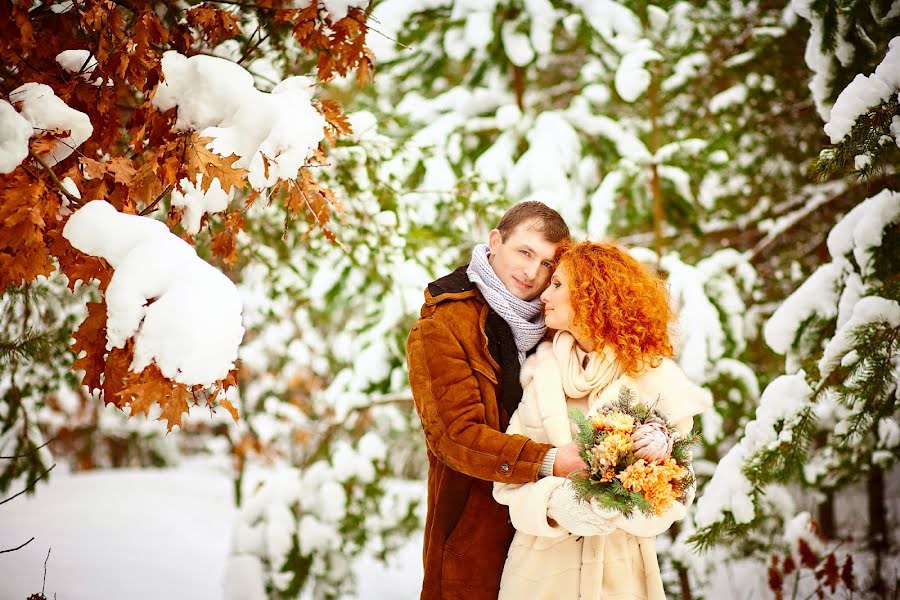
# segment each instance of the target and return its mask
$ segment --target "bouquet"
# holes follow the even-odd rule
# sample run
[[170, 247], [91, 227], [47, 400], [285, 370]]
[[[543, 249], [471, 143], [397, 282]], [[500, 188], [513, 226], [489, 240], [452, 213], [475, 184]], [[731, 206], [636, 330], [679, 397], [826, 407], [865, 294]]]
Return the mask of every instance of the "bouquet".
[[586, 478], [583, 473], [574, 473], [571, 479], [577, 495], [581, 500], [595, 502], [600, 508], [616, 510], [629, 518], [636, 510], [647, 516], [659, 515], [666, 511], [675, 500], [685, 502], [688, 489], [694, 484], [694, 476], [689, 468], [691, 463], [691, 447], [697, 440], [696, 436], [681, 436], [674, 428], [655, 408], [637, 400], [637, 391], [628, 385], [622, 384], [615, 400], [586, 416], [577, 409], [571, 409], [570, 417], [579, 429], [574, 436], [583, 459], [588, 465]]

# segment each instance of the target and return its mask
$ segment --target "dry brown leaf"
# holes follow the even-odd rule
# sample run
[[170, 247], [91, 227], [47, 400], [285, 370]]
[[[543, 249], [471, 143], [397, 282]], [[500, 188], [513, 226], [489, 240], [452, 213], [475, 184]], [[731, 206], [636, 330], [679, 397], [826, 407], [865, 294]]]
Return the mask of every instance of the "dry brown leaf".
[[[73, 370], [82, 368], [85, 372], [81, 383], [92, 393], [101, 389], [101, 376], [104, 372], [107, 339], [106, 335], [107, 313], [105, 302], [89, 302], [87, 306], [88, 314], [73, 335], [72, 350], [77, 357], [72, 366]], [[86, 355], [79, 356], [82, 350]]]
[[149, 406], [154, 402], [160, 405], [162, 412], [158, 420], [166, 420], [169, 432], [175, 425], [182, 427], [182, 415], [189, 411], [188, 399], [193, 397], [191, 390], [185, 385], [173, 381], [164, 377], [156, 365], [151, 364], [139, 373], [130, 372], [126, 375], [123, 389], [118, 392], [120, 400], [120, 406], [130, 406], [133, 414], [140, 412], [146, 415], [149, 410]]
[[186, 16], [187, 21], [190, 26], [201, 31], [210, 46], [214, 46], [223, 40], [232, 38], [240, 33], [239, 22], [232, 13], [214, 7], [204, 3], [194, 7], [187, 11]]
[[196, 182], [196, 173], [204, 173], [201, 186], [204, 191], [208, 190], [213, 178], [218, 178], [223, 189], [227, 192], [231, 186], [241, 189], [246, 185], [247, 169], [233, 167], [233, 163], [237, 161], [239, 157], [233, 154], [227, 157], [223, 157], [209, 150], [206, 145], [214, 140], [208, 137], [204, 137], [194, 134], [191, 139], [190, 145], [185, 155], [185, 160], [189, 181]]

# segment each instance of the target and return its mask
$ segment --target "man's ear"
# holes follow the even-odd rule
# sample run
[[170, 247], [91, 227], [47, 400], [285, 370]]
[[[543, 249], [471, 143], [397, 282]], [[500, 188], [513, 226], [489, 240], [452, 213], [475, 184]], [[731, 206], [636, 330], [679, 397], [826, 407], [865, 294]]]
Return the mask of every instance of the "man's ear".
[[497, 229], [492, 229], [489, 234], [488, 245], [490, 249], [490, 253], [494, 254], [503, 242], [501, 232]]

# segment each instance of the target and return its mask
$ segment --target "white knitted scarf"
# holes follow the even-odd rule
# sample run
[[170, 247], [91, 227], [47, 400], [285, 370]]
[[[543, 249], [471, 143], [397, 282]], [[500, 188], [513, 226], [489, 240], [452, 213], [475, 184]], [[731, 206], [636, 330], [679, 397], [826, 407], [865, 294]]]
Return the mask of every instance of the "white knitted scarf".
[[508, 290], [498, 277], [488, 261], [489, 247], [485, 244], [479, 244], [474, 248], [471, 261], [467, 269], [467, 275], [470, 281], [474, 283], [491, 307], [496, 312], [510, 325], [518, 352], [519, 362], [523, 363], [527, 352], [543, 339], [546, 332], [542, 303], [539, 298], [529, 301], [519, 299]]
[[608, 345], [589, 353], [584, 352], [578, 345], [574, 336], [569, 331], [558, 331], [554, 337], [553, 344], [553, 353], [560, 372], [561, 386], [566, 398], [587, 398], [589, 406], [593, 407], [596, 400], [608, 385], [620, 377], [623, 371], [615, 356], [614, 352]]
[[[568, 400], [587, 398], [588, 413], [600, 400], [605, 390], [620, 377], [622, 370], [615, 358], [614, 353], [608, 346], [588, 354], [581, 350], [572, 334], [567, 331], [558, 331], [554, 337], [552, 344], [544, 343], [537, 349], [537, 354], [523, 369], [523, 383], [525, 387], [523, 402], [535, 404], [538, 410], [528, 414], [539, 415], [540, 431], [536, 430], [534, 422], [525, 434], [533, 440], [560, 446], [572, 441], [572, 425], [568, 413]], [[524, 374], [534, 374], [529, 382]], [[527, 371], [533, 365], [533, 371]]]

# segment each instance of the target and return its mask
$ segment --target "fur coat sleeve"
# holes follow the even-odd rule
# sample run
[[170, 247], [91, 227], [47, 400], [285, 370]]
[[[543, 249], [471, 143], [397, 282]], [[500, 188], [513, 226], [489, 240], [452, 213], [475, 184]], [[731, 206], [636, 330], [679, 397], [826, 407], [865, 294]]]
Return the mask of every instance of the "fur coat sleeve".
[[[552, 443], [557, 446], [572, 440], [570, 434], [568, 440], [558, 430], [563, 425], [568, 433], [567, 423], [557, 411], [547, 412], [538, 400], [538, 386], [534, 385], [536, 373], [539, 381], [544, 382], [548, 377], [553, 382], [552, 355], [552, 344], [544, 342], [538, 348], [535, 354], [528, 358], [522, 368], [521, 379], [523, 387], [523, 400], [512, 416], [507, 430], [508, 434], [522, 434], [537, 442]], [[516, 529], [530, 535], [553, 538], [567, 535], [568, 531], [558, 526], [547, 517], [547, 505], [554, 490], [565, 482], [564, 478], [551, 476], [542, 478], [533, 483], [517, 484], [495, 482], [493, 496], [498, 503], [509, 506], [511, 522]], [[565, 402], [561, 392], [561, 381], [558, 401]], [[553, 440], [548, 433], [548, 429], [557, 434]], [[544, 423], [549, 418], [551, 423]]]

